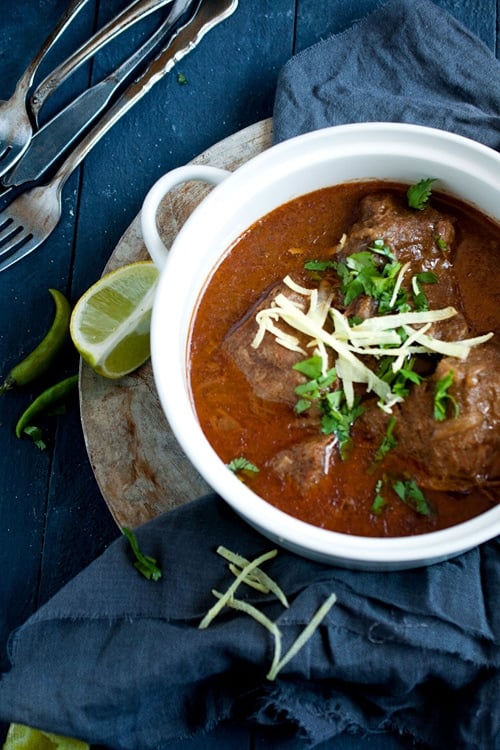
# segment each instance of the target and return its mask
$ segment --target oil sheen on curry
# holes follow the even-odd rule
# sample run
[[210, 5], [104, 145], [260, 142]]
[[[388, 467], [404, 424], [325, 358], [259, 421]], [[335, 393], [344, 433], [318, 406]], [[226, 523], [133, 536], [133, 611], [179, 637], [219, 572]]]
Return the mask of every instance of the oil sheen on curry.
[[491, 508], [499, 499], [500, 455], [499, 403], [500, 373], [498, 270], [500, 235], [498, 225], [462, 203], [432, 191], [431, 179], [412, 186], [370, 181], [325, 188], [289, 202], [259, 220], [234, 243], [212, 275], [199, 302], [193, 324], [189, 355], [192, 396], [202, 429], [219, 456], [258, 495], [292, 516], [326, 529], [364, 536], [405, 536], [445, 528], [471, 518]]

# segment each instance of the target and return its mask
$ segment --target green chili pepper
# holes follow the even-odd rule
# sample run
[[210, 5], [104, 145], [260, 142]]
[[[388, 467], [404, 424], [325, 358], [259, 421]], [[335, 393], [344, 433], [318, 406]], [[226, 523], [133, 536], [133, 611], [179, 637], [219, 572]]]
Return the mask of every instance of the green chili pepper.
[[19, 418], [15, 428], [15, 433], [17, 438], [21, 438], [26, 427], [33, 425], [33, 421], [41, 414], [49, 409], [59, 402], [63, 401], [78, 384], [78, 375], [75, 374], [59, 382], [43, 391], [26, 409]]
[[71, 312], [70, 304], [64, 294], [55, 289], [48, 289], [55, 303], [55, 312], [52, 324], [44, 337], [32, 352], [11, 369], [4, 382], [0, 387], [0, 394], [16, 386], [23, 386], [33, 381], [45, 372], [51, 364], [68, 337], [69, 333], [69, 324]]

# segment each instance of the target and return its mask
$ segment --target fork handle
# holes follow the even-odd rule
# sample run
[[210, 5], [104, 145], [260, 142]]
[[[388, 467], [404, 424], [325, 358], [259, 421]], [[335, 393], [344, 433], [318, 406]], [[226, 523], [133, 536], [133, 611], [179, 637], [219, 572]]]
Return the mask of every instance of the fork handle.
[[[117, 16], [112, 19], [75, 52], [58, 66], [38, 86], [32, 96], [30, 102], [32, 114], [36, 120], [40, 109], [49, 96], [57, 89], [59, 85], [81, 65], [108, 43], [131, 26], [151, 13], [173, 1], [171, 0], [135, 0]], [[88, 0], [77, 0], [77, 2], [85, 2]]]

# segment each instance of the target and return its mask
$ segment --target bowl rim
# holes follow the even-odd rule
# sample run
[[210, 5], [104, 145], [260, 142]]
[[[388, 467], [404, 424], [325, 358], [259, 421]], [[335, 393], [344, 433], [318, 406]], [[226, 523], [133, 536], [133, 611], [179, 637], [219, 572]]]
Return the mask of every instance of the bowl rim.
[[[477, 159], [479, 172], [497, 170], [495, 176], [496, 188], [500, 197], [500, 154], [489, 147], [460, 135], [420, 125], [372, 122], [334, 126], [304, 134], [275, 145], [254, 157], [213, 190], [193, 212], [181, 229], [160, 278], [153, 309], [151, 329], [151, 348], [154, 379], [163, 410], [182, 449], [207, 482], [240, 516], [266, 536], [271, 536], [286, 547], [291, 545], [298, 554], [321, 558], [325, 561], [367, 565], [411, 566], [424, 565], [462, 553], [500, 534], [500, 505], [464, 522], [437, 531], [401, 537], [364, 537], [320, 528], [287, 514], [253, 492], [227, 469], [202, 432], [196, 418], [191, 398], [186, 392], [188, 377], [186, 373], [187, 344], [178, 331], [169, 334], [184, 348], [182, 352], [177, 351], [173, 370], [171, 357], [162, 356], [165, 335], [164, 318], [166, 305], [169, 310], [180, 293], [175, 280], [186, 259], [181, 258], [183, 245], [189, 242], [197, 223], [208, 217], [217, 203], [249, 180], [254, 183], [246, 195], [251, 195], [258, 187], [254, 182], [263, 162], [270, 171], [275, 163], [297, 155], [300, 146], [305, 143], [317, 144], [333, 136], [350, 139], [373, 136], [386, 140], [385, 149], [394, 142], [396, 134], [403, 136], [403, 140], [423, 139], [437, 149], [446, 143], [450, 155], [465, 153], [466, 158]], [[214, 268], [230, 244], [222, 244], [220, 255], [211, 262]], [[187, 406], [189, 401], [189, 414], [179, 412], [179, 406]], [[206, 281], [205, 277], [196, 286], [202, 291]], [[500, 220], [499, 213], [493, 219]]]

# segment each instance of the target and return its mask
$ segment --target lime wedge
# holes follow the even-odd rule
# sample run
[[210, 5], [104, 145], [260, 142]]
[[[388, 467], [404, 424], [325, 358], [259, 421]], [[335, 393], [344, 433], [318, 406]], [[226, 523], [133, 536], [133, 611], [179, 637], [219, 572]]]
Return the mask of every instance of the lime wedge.
[[89, 745], [83, 741], [50, 733], [20, 724], [13, 723], [10, 724], [3, 750], [89, 750]]
[[98, 373], [108, 378], [117, 379], [133, 371], [143, 364], [150, 357], [150, 326], [152, 306], [159, 275], [157, 268], [150, 260], [126, 265], [103, 276], [84, 293], [75, 306], [70, 320], [70, 334], [75, 346], [84, 360]]

